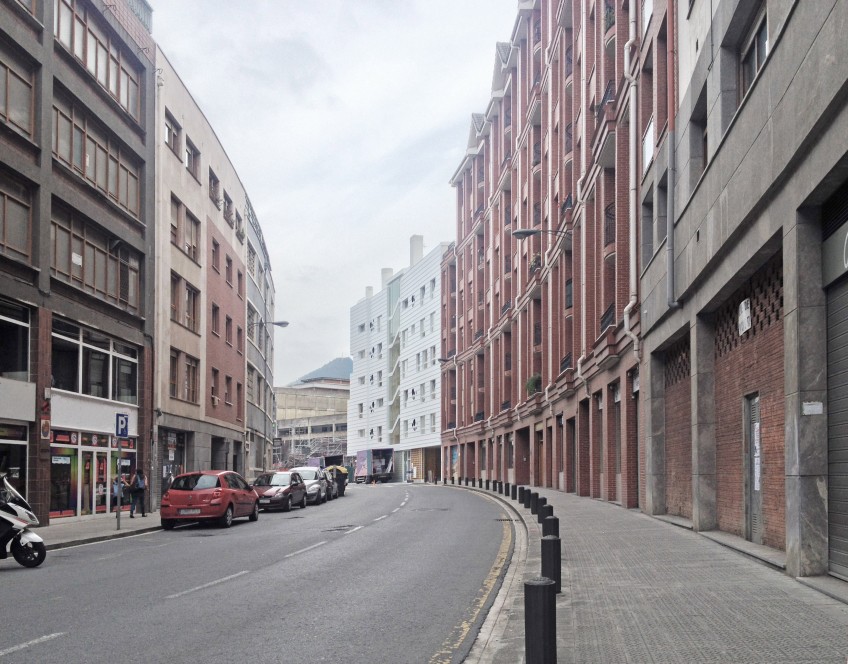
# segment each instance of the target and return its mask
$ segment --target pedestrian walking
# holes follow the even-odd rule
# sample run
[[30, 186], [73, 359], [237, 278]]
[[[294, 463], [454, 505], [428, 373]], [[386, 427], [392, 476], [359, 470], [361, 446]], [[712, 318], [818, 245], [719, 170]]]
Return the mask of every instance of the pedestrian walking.
[[137, 505], [141, 507], [142, 517], [146, 517], [146, 511], [145, 492], [148, 485], [147, 478], [142, 468], [138, 467], [130, 479], [129, 486], [131, 487], [132, 499], [130, 510], [130, 518], [134, 518], [134, 513], [136, 510]]
[[123, 478], [121, 474], [116, 474], [116, 475], [113, 481], [112, 490], [112, 505], [113, 509], [116, 513], [116, 519], [119, 506], [119, 498], [123, 499], [124, 489], [129, 485]]

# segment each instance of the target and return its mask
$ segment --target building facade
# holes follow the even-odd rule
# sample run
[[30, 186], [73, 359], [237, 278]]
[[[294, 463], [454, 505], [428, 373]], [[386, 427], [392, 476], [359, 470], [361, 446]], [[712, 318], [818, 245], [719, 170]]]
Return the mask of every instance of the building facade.
[[156, 320], [157, 369], [156, 373], [157, 477], [165, 478], [187, 470], [231, 468], [244, 473], [245, 394], [247, 317], [245, 264], [246, 248], [245, 218], [248, 200], [240, 180], [210, 124], [161, 49], [156, 46], [157, 207], [161, 230], [157, 238], [157, 292], [169, 298], [169, 307], [158, 306]]
[[154, 192], [155, 80], [149, 6], [143, 0], [130, 4], [68, 0], [36, 1], [0, 3], [0, 229], [0, 468], [30, 501], [40, 522], [105, 514], [112, 508], [109, 488], [116, 473], [127, 476], [139, 467], [153, 475], [152, 430], [155, 205]]
[[348, 414], [348, 451], [352, 456], [360, 449], [390, 447], [395, 450], [395, 474], [397, 479], [434, 479], [440, 477], [441, 417], [441, 380], [439, 360], [441, 347], [440, 282], [441, 263], [450, 246], [443, 242], [424, 256], [423, 237], [416, 235], [410, 239], [410, 265], [396, 275], [389, 269], [383, 269], [383, 288], [376, 295], [369, 287], [365, 298], [351, 309], [351, 348], [353, 366]]
[[273, 455], [273, 465], [280, 468], [307, 465], [309, 457], [341, 456], [345, 461], [347, 457], [347, 422], [350, 387], [349, 379], [322, 378], [316, 377], [290, 386], [274, 388], [277, 412], [277, 435], [274, 440]]
[[651, 0], [621, 2], [581, 0], [521, 0], [511, 40], [497, 45], [491, 101], [485, 113], [474, 115], [466, 155], [452, 180], [458, 197], [456, 250], [443, 262], [443, 446], [444, 478], [484, 477], [575, 492], [691, 525], [696, 532], [718, 531], [741, 550], [763, 545], [795, 576], [826, 574], [848, 579], [848, 503], [842, 367], [848, 193], [844, 133], [848, 112], [842, 91], [848, 77], [839, 27], [848, 21], [848, 6], [841, 2], [802, 3], [794, 0]]

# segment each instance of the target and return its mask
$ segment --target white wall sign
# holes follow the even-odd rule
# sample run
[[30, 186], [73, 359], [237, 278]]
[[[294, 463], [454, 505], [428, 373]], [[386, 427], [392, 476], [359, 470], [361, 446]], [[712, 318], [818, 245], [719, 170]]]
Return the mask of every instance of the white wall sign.
[[752, 324], [751, 319], [751, 303], [749, 298], [745, 298], [739, 305], [738, 320], [738, 331], [740, 336], [750, 329]]

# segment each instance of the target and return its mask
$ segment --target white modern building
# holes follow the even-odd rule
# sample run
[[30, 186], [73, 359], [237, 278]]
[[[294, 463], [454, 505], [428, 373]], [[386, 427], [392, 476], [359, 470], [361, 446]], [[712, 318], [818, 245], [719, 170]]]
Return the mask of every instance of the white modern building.
[[427, 479], [429, 470], [434, 478], [440, 475], [440, 375], [439, 362], [441, 330], [440, 299], [440, 265], [450, 243], [441, 243], [424, 256], [422, 235], [414, 235], [410, 241], [410, 265], [396, 274], [389, 268], [382, 269], [382, 289], [376, 294], [371, 286], [366, 289], [366, 297], [351, 308], [351, 352], [353, 361], [348, 408], [348, 454], [371, 448], [392, 447], [395, 451], [396, 479], [403, 479], [411, 473], [412, 479]]

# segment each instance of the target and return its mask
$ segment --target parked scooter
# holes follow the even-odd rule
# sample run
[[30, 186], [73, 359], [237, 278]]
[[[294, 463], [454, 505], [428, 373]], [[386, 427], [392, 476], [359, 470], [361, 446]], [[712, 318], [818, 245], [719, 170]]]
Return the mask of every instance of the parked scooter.
[[33, 568], [38, 566], [46, 559], [46, 549], [42, 538], [28, 528], [39, 525], [38, 520], [27, 502], [9, 482], [5, 474], [0, 479], [0, 559], [7, 559], [9, 550], [17, 562], [23, 566]]

